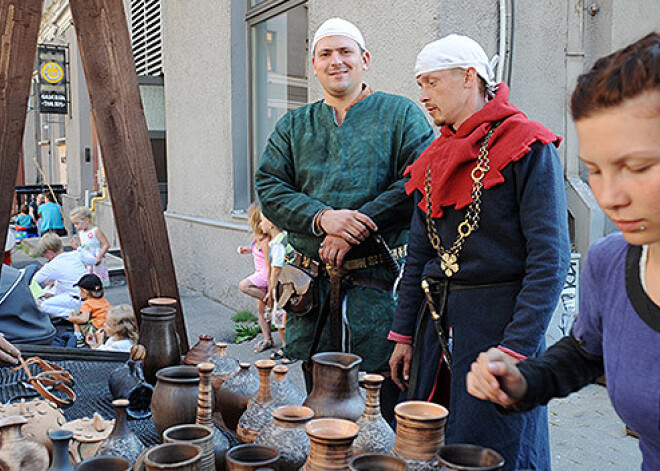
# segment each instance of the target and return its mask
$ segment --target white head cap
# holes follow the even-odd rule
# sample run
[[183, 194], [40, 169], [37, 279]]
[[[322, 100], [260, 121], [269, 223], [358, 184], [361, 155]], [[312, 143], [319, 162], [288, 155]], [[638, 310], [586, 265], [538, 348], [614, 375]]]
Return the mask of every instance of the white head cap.
[[366, 50], [365, 42], [361, 33], [357, 27], [351, 23], [340, 18], [332, 18], [325, 21], [317, 30], [314, 36], [311, 50], [313, 55], [314, 53], [316, 44], [320, 40], [326, 37], [333, 36], [343, 36], [351, 39], [357, 42], [363, 50]]
[[497, 54], [489, 61], [485, 51], [477, 42], [466, 36], [452, 34], [443, 38], [427, 44], [418, 55], [414, 71], [415, 77], [430, 72], [458, 68], [466, 69], [471, 67], [475, 68], [478, 75], [490, 86], [494, 85], [494, 74], [493, 70], [499, 60]]

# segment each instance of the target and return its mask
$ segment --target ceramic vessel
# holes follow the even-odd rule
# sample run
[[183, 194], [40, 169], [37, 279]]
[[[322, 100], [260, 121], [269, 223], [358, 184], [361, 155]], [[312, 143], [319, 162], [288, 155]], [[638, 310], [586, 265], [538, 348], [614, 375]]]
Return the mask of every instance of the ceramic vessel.
[[360, 418], [364, 411], [364, 399], [359, 392], [358, 375], [358, 368], [362, 360], [359, 356], [347, 353], [329, 352], [315, 354], [312, 358], [313, 368], [313, 389], [303, 404], [313, 410], [316, 418], [333, 417], [356, 421]]
[[73, 433], [73, 438], [70, 444], [69, 449], [70, 457], [73, 463], [79, 463], [86, 459], [94, 456], [101, 445], [109, 436], [113, 429], [115, 421], [103, 419], [99, 414], [95, 412], [92, 418], [87, 417], [64, 423], [62, 429], [69, 430]]
[[250, 371], [250, 363], [240, 363], [240, 371], [226, 379], [222, 385], [215, 392], [215, 410], [220, 412], [224, 423], [227, 430], [235, 433], [237, 428], [239, 419], [245, 410], [250, 399], [255, 396], [259, 388], [259, 379], [254, 373]]
[[151, 416], [150, 404], [153, 393], [153, 387], [144, 380], [143, 361], [136, 361], [129, 359], [125, 364], [112, 371], [108, 379], [108, 386], [113, 399], [128, 399], [130, 403], [126, 413], [132, 418], [141, 419]]
[[441, 470], [470, 471], [493, 471], [498, 470], [504, 467], [505, 461], [501, 454], [491, 449], [469, 444], [454, 444], [441, 447], [438, 453], [438, 459]]
[[163, 434], [163, 443], [191, 443], [199, 446], [202, 452], [201, 463], [201, 471], [211, 471], [215, 470], [215, 457], [213, 445], [213, 431], [204, 425], [194, 424], [185, 424], [168, 428]]
[[25, 418], [27, 422], [22, 428], [22, 435], [27, 439], [41, 444], [47, 447], [51, 455], [52, 453], [52, 445], [48, 434], [51, 431], [59, 429], [67, 422], [61, 410], [51, 402], [43, 399], [35, 399], [30, 401], [21, 400], [20, 402], [4, 405], [0, 405], [0, 419], [11, 416], [19, 415]]
[[[209, 360], [215, 367], [212, 376], [212, 386], [216, 397], [219, 389], [227, 378], [238, 372], [240, 369], [238, 360], [228, 355], [227, 354], [227, 344], [223, 342], [218, 342], [216, 345], [216, 350], [214, 354]], [[213, 414], [214, 423], [221, 427], [226, 428], [220, 412], [217, 408], [215, 408]]]
[[202, 451], [199, 446], [189, 443], [166, 443], [149, 449], [145, 454], [144, 459], [144, 464], [146, 471], [162, 471], [166, 470], [177, 471], [202, 471], [201, 465]]
[[131, 463], [123, 457], [103, 455], [105, 456], [97, 456], [86, 459], [80, 463], [75, 467], [75, 471], [131, 471]]
[[175, 298], [165, 297], [157, 297], [148, 299], [148, 305], [155, 307], [165, 307], [176, 308], [177, 302]]
[[52, 445], [52, 454], [51, 465], [48, 469], [48, 471], [73, 471], [73, 467], [70, 462], [69, 455], [69, 443], [74, 434], [71, 431], [60, 429], [51, 431], [49, 435]]
[[397, 405], [395, 409], [397, 424], [395, 443], [392, 450], [394, 454], [405, 460], [410, 471], [418, 471], [437, 470], [438, 465], [437, 452], [444, 443], [445, 429], [449, 410], [439, 405], [423, 401], [408, 401]]
[[213, 421], [213, 391], [211, 381], [211, 375], [214, 370], [214, 365], [211, 363], [201, 363], [196, 366], [200, 379], [196, 423], [205, 427], [212, 431], [212, 440], [213, 460], [215, 468], [220, 469], [224, 469], [225, 455], [229, 447], [229, 442], [225, 435], [216, 428]]
[[48, 468], [49, 458], [47, 448], [43, 445], [27, 439], [22, 436], [21, 427], [28, 422], [23, 416], [9, 416], [0, 420], [0, 462], [4, 471], [43, 470]]
[[405, 461], [400, 458], [390, 455], [371, 453], [365, 453], [352, 459], [349, 465], [350, 471], [405, 471], [408, 469]]
[[139, 343], [146, 348], [146, 357], [144, 361], [144, 374], [146, 381], [152, 385], [156, 383], [156, 373], [161, 369], [169, 366], [181, 364], [181, 353], [175, 327], [175, 319], [176, 309], [169, 307], [153, 307], [141, 308], [141, 321]]
[[280, 453], [279, 470], [284, 471], [298, 471], [304, 464], [308, 458], [310, 447], [310, 441], [305, 429], [306, 425], [314, 416], [313, 411], [308, 407], [287, 405], [278, 407], [272, 412], [273, 420], [260, 431], [254, 443], [275, 449]]
[[168, 428], [175, 425], [195, 423], [199, 385], [199, 374], [194, 366], [181, 365], [164, 368], [157, 372], [158, 381], [154, 390], [151, 405], [153, 423], [160, 436]]
[[128, 400], [124, 399], [116, 399], [112, 403], [115, 413], [115, 422], [113, 430], [107, 439], [102, 443], [97, 452], [97, 455], [103, 455], [120, 456], [125, 458], [131, 462], [135, 461], [145, 448], [136, 435], [130, 429], [128, 425], [126, 410], [129, 404]]
[[184, 364], [195, 366], [200, 363], [209, 361], [214, 354], [215, 354], [216, 348], [214, 341], [213, 336], [206, 334], [201, 334], [199, 338], [198, 342], [188, 351], [184, 359]]
[[306, 426], [306, 431], [310, 439], [310, 453], [303, 471], [311, 471], [348, 470], [349, 463], [352, 456], [351, 446], [360, 428], [353, 422], [343, 419], [329, 418], [311, 420]]
[[232, 448], [227, 454], [226, 458], [228, 471], [253, 471], [265, 469], [279, 469], [278, 464], [280, 456], [278, 452], [272, 448], [254, 444], [244, 444]]
[[284, 365], [278, 365], [273, 368], [273, 375], [271, 381], [271, 394], [275, 403], [279, 405], [302, 405], [307, 395], [288, 378], [288, 367]]
[[237, 429], [237, 436], [242, 443], [253, 443], [257, 435], [262, 428], [272, 421], [272, 413], [276, 406], [271, 395], [270, 382], [271, 372], [275, 365], [274, 360], [259, 360], [254, 363], [258, 370], [259, 376], [259, 389], [256, 398], [249, 402], [247, 408], [240, 418]]
[[362, 376], [361, 383], [366, 391], [365, 411], [360, 419], [356, 422], [360, 429], [357, 437], [353, 444], [353, 452], [355, 456], [365, 453], [388, 454], [391, 452], [395, 439], [395, 433], [385, 419], [382, 417], [380, 407], [380, 390], [384, 377], [380, 375], [372, 374]]

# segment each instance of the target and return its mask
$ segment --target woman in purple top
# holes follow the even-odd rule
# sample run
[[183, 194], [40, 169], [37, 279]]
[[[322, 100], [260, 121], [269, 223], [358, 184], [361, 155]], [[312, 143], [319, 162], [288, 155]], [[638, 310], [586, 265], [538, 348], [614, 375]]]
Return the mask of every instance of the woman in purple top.
[[589, 170], [589, 183], [600, 206], [621, 232], [604, 238], [591, 246], [581, 278], [582, 286], [579, 315], [571, 333], [548, 350], [543, 356], [516, 364], [505, 354], [495, 348], [479, 355], [467, 377], [468, 391], [476, 397], [493, 401], [509, 411], [526, 411], [555, 397], [562, 397], [592, 382], [605, 372], [608, 392], [617, 413], [630, 428], [639, 434], [644, 470], [660, 470], [660, 89], [660, 34], [653, 33], [627, 47], [597, 61], [591, 71], [580, 77], [571, 104], [580, 142], [580, 157]]

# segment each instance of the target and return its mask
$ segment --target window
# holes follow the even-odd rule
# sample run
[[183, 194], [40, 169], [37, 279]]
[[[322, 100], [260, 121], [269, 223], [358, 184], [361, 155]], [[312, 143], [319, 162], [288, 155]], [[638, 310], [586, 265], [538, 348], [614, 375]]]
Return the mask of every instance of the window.
[[133, 52], [138, 76], [159, 76], [163, 75], [162, 66], [162, 38], [161, 15], [161, 0], [132, 0], [130, 5], [131, 33]]
[[277, 121], [288, 111], [306, 104], [308, 100], [308, 64], [309, 58], [307, 41], [308, 19], [308, 2], [299, 0], [284, 1], [278, 0], [247, 0], [249, 5], [246, 16], [248, 25], [248, 43], [249, 61], [248, 65], [249, 87], [249, 168], [248, 199], [253, 201], [255, 197], [252, 177], [260, 156]]

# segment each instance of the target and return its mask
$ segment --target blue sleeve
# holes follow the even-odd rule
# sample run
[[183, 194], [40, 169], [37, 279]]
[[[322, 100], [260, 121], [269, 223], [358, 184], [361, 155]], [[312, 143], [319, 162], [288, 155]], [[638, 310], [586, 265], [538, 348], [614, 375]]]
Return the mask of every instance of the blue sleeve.
[[599, 356], [603, 357], [602, 342], [602, 314], [598, 301], [601, 297], [598, 288], [599, 284], [597, 279], [598, 275], [602, 275], [597, 267], [595, 252], [597, 245], [594, 245], [589, 251], [580, 278], [581, 287], [580, 291], [578, 316], [572, 328], [571, 334], [585, 351], [593, 355]]
[[525, 241], [525, 272], [515, 306], [511, 322], [506, 326], [501, 345], [525, 356], [533, 356], [539, 349], [549, 322], [554, 311], [570, 264], [570, 243], [568, 229], [568, 214], [563, 174], [560, 159], [553, 144], [545, 145], [535, 144], [529, 154], [513, 164], [516, 189], [518, 197], [520, 225]]

